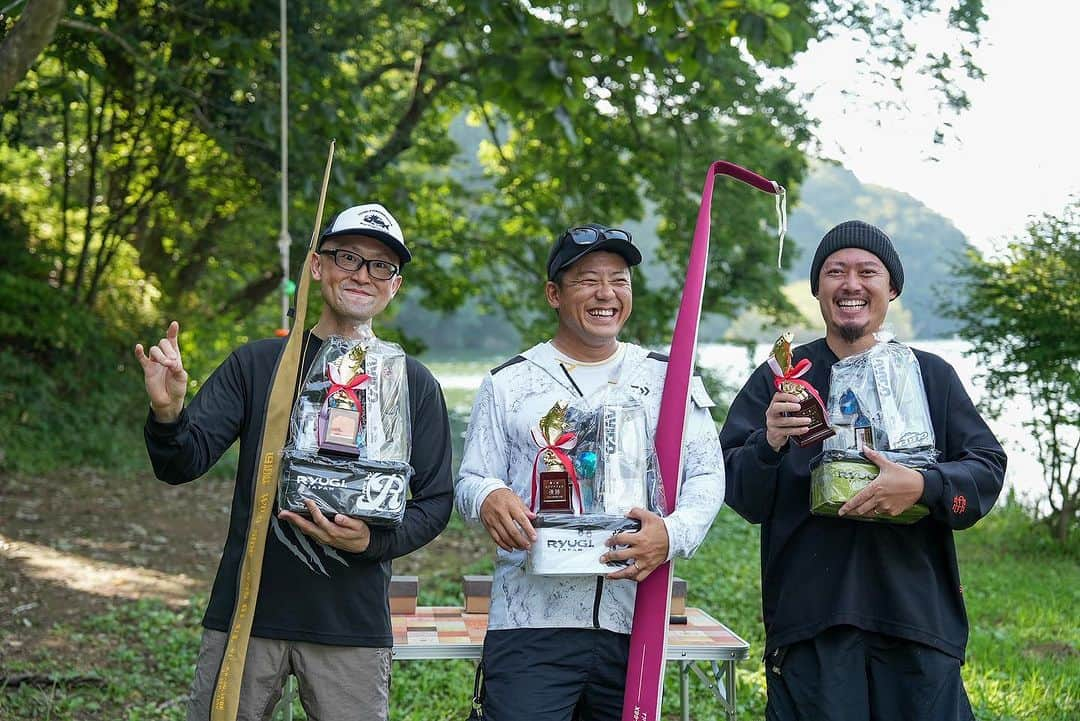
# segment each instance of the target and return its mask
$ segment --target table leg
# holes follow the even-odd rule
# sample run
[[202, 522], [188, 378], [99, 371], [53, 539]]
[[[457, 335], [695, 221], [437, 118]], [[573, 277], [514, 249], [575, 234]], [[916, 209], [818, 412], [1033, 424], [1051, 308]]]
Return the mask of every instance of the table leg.
[[736, 701], [736, 687], [735, 660], [731, 659], [724, 662], [726, 668], [725, 679], [726, 713], [727, 721], [736, 721], [737, 708]]
[[687, 661], [679, 661], [680, 706], [681, 716], [681, 721], [690, 721], [689, 685], [688, 680], [691, 662]]

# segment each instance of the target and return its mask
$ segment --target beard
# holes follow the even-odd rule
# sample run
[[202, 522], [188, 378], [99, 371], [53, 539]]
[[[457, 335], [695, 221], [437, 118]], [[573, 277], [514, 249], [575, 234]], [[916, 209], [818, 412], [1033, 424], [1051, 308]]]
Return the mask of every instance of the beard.
[[844, 341], [849, 344], [853, 344], [862, 338], [867, 334], [868, 324], [856, 325], [842, 325], [838, 327], [839, 334]]

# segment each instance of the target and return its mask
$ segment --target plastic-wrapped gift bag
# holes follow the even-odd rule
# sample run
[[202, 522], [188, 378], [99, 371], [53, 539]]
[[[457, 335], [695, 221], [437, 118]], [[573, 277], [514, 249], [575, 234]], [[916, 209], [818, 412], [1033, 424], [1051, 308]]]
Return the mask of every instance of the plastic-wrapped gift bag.
[[[624, 516], [632, 507], [641, 507], [664, 515], [664, 502], [645, 410], [639, 399], [613, 384], [586, 399], [558, 404], [541, 419], [532, 434], [539, 449], [533, 473], [531, 506], [538, 514], [533, 524], [538, 537], [530, 549], [527, 568], [530, 573], [538, 575], [596, 575], [608, 573], [626, 564], [602, 564], [599, 559], [608, 549], [603, 543], [608, 537], [624, 531], [638, 530], [641, 524]], [[553, 495], [569, 497], [571, 503], [544, 505]], [[567, 484], [564, 491], [552, 495], [548, 485], [556, 481]]]
[[[912, 468], [924, 468], [936, 462], [938, 454], [925, 391], [918, 362], [909, 346], [893, 341], [891, 334], [879, 333], [875, 345], [866, 351], [840, 360], [831, 368], [828, 413], [835, 435], [823, 441], [823, 451], [811, 463], [811, 512], [818, 515], [835, 516], [844, 503], [864, 488], [878, 475], [879, 469], [864, 456], [862, 451], [867, 448], [878, 450], [890, 460]], [[929, 514], [925, 506], [917, 504], [898, 516], [850, 517], [859, 520], [898, 523], [912, 523]]]
[[305, 500], [311, 500], [325, 515], [344, 514], [377, 525], [398, 525], [403, 518], [408, 487], [413, 471], [409, 463], [411, 451], [411, 427], [405, 354], [398, 345], [380, 340], [369, 333], [357, 340], [332, 335], [324, 341], [303, 382], [291, 416], [289, 440], [284, 449], [278, 501], [281, 508], [307, 515]]

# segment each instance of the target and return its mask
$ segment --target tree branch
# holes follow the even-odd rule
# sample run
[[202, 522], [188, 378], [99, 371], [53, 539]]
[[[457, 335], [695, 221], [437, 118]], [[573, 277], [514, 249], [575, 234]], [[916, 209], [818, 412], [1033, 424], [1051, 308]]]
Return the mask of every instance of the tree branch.
[[58, 22], [66, 9], [66, 0], [28, 0], [26, 6], [13, 27], [0, 44], [0, 101], [4, 100], [17, 83], [25, 76], [42, 51], [53, 39]]
[[242, 316], [247, 314], [260, 304], [267, 296], [277, 290], [281, 282], [281, 270], [279, 268], [272, 271], [268, 270], [260, 277], [250, 282], [218, 307], [217, 313], [221, 315]]
[[140, 56], [136, 48], [129, 43], [126, 39], [105, 28], [78, 20], [67, 18], [59, 20], [59, 25], [67, 28], [100, 35], [116, 43], [137, 62], [140, 60]]

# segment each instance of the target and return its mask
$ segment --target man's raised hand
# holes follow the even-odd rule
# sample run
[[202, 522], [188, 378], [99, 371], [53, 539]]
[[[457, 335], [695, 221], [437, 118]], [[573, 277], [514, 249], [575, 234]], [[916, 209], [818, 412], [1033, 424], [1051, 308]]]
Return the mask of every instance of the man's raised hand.
[[187, 390], [188, 375], [183, 366], [182, 359], [178, 344], [179, 326], [178, 322], [172, 321], [167, 329], [166, 336], [146, 352], [141, 344], [136, 344], [134, 351], [144, 373], [144, 381], [154, 416], [159, 422], [174, 422], [180, 415]]

